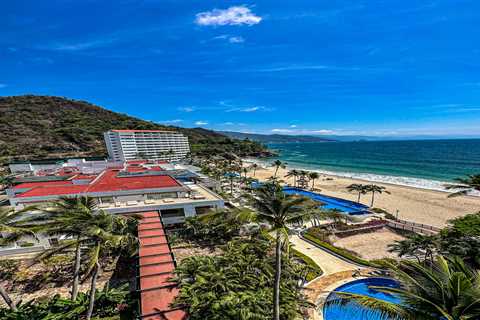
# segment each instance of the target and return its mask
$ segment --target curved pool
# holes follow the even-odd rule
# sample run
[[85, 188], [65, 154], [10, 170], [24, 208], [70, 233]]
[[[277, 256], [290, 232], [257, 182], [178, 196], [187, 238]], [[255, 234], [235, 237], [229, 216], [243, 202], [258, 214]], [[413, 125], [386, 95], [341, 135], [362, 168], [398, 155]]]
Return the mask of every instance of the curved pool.
[[322, 203], [322, 208], [327, 209], [334, 209], [338, 210], [343, 213], [351, 215], [360, 215], [368, 213], [368, 206], [359, 203], [344, 199], [328, 196], [294, 187], [284, 187], [283, 189], [284, 193], [289, 194], [293, 194], [308, 197], [314, 200]]
[[[327, 300], [335, 298], [335, 292], [346, 292], [360, 294], [391, 302], [397, 303], [401, 302], [400, 298], [394, 295], [380, 292], [369, 287], [376, 286], [398, 288], [399, 286], [398, 282], [392, 279], [384, 278], [368, 278], [364, 279], [356, 280], [345, 284], [335, 289], [327, 298]], [[352, 302], [343, 306], [336, 305], [332, 306], [325, 306], [323, 310], [324, 320], [378, 320], [382, 319], [378, 313], [365, 309], [356, 303]]]

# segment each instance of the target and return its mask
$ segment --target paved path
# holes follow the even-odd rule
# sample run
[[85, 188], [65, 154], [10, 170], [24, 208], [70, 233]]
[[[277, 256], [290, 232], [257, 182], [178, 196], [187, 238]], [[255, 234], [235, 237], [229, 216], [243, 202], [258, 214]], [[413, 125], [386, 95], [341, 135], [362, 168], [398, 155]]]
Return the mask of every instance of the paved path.
[[357, 265], [347, 262], [307, 242], [303, 240], [297, 235], [292, 235], [289, 239], [292, 244], [293, 244], [295, 249], [311, 258], [320, 266], [324, 273], [323, 276], [324, 276], [342, 271], [353, 270], [360, 269]]

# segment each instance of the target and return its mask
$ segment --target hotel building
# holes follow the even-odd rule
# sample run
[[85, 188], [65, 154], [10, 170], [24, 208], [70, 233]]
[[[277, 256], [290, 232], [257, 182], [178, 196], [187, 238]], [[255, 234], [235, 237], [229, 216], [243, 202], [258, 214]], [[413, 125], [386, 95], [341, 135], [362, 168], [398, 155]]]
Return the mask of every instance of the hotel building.
[[[42, 208], [47, 208], [55, 201], [63, 197], [75, 197], [86, 196], [97, 200], [98, 208], [113, 214], [126, 214], [148, 212], [157, 212], [161, 215], [163, 223], [167, 226], [184, 222], [185, 218], [201, 214], [216, 208], [223, 208], [224, 204], [223, 199], [204, 185], [198, 182], [205, 178], [207, 184], [208, 179], [184, 167], [157, 161], [135, 160], [129, 161], [118, 167], [108, 167], [98, 174], [86, 174], [81, 172], [59, 169], [56, 175], [31, 177], [31, 182], [22, 178], [23, 182], [6, 190], [11, 205], [16, 211], [31, 206]], [[30, 252], [43, 250], [56, 243], [59, 239], [46, 239], [39, 236], [39, 240], [29, 239], [29, 245], [25, 246], [25, 239], [8, 247], [0, 247], [0, 255], [13, 254], [24, 252]]]
[[180, 133], [172, 131], [148, 130], [112, 130], [104, 133], [104, 137], [109, 156], [114, 161], [125, 161], [137, 159], [146, 159], [172, 161], [177, 161], [183, 159], [190, 151], [188, 138]]

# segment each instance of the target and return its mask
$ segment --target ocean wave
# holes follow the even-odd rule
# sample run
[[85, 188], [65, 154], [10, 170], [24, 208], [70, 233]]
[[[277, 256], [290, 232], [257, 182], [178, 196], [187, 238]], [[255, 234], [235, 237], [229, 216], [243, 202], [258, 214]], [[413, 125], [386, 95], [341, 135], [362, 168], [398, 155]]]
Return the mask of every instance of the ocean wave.
[[[456, 190], [446, 190], [445, 185], [451, 184], [450, 182], [411, 177], [382, 175], [378, 174], [346, 172], [323, 170], [317, 168], [307, 167], [302, 167], [301, 165], [289, 164], [289, 169], [313, 171], [326, 175], [347, 178], [363, 180], [371, 182], [385, 183], [389, 184], [432, 190], [446, 192], [450, 193]], [[271, 162], [255, 159], [244, 159], [247, 161], [256, 163], [263, 166], [271, 166]], [[480, 192], [473, 191], [468, 195], [480, 196]]]

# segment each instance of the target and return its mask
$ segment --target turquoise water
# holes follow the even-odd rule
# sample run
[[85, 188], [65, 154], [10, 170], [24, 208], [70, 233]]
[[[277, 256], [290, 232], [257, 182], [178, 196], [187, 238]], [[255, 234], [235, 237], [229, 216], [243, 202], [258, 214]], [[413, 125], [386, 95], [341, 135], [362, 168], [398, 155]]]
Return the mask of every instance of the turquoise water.
[[289, 166], [338, 174], [344, 176], [382, 182], [386, 182], [423, 187], [434, 189], [443, 189], [441, 182], [451, 181], [455, 178], [471, 174], [480, 173], [480, 139], [472, 139], [470, 140], [399, 141], [307, 143], [270, 144], [269, 148], [280, 151], [280, 160], [287, 162]]
[[330, 209], [336, 209], [344, 213], [351, 215], [359, 215], [369, 213], [365, 210], [368, 210], [368, 206], [347, 200], [328, 196], [323, 195], [298, 188], [293, 188], [287, 187], [283, 189], [284, 193], [289, 194], [302, 195], [321, 202], [325, 204], [321, 208]]
[[[391, 279], [381, 278], [369, 278], [367, 279], [355, 280], [337, 288], [333, 291], [342, 292], [354, 293], [373, 297], [382, 300], [396, 303], [400, 303], [401, 301], [397, 296], [384, 293], [372, 289], [371, 286], [376, 286], [398, 288], [399, 286], [397, 282]], [[378, 313], [364, 309], [356, 303], [352, 302], [344, 306], [334, 306], [324, 307], [324, 320], [375, 320], [382, 319]], [[335, 298], [335, 294], [334, 292], [327, 297], [328, 300]]]

